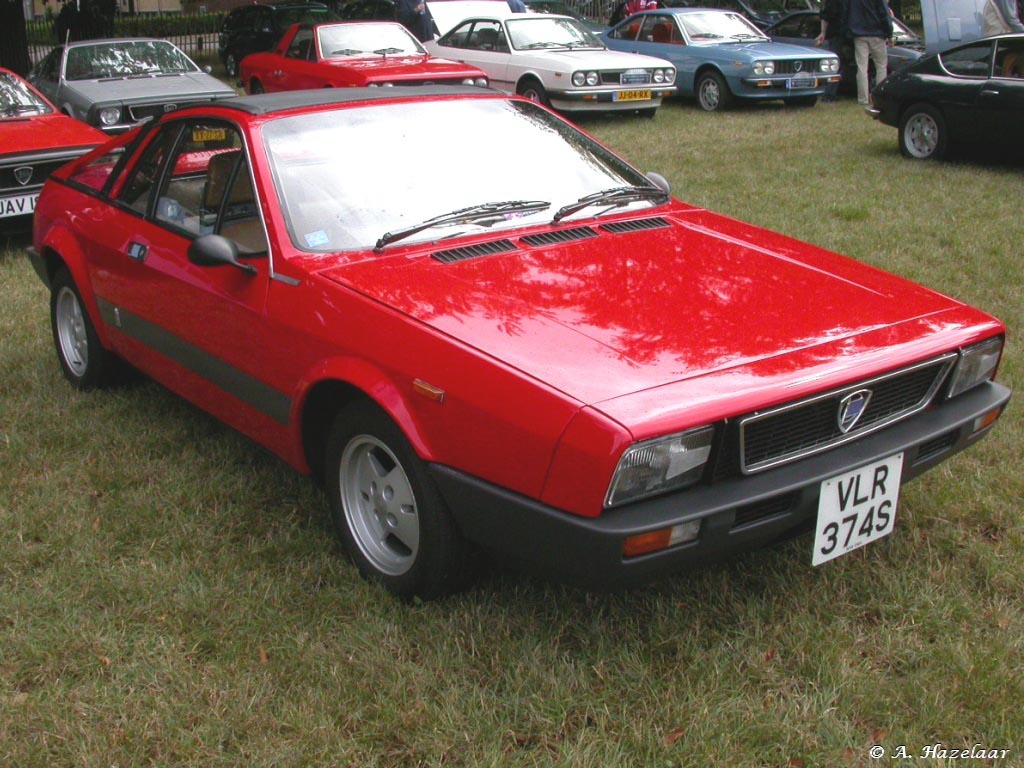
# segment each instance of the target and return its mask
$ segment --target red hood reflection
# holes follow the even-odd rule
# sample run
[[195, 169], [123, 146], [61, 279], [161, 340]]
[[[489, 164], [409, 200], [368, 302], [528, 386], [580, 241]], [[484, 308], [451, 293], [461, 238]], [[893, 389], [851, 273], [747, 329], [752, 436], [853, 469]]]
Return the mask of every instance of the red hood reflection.
[[[962, 304], [865, 265], [770, 232], [680, 204], [665, 227], [625, 234], [609, 234], [596, 222], [585, 222], [597, 235], [565, 244], [532, 248], [515, 235], [510, 238], [518, 250], [443, 264], [429, 254], [465, 243], [457, 240], [426, 252], [419, 248], [327, 270], [327, 276], [395, 308], [555, 387], [582, 402], [593, 403], [762, 361], [756, 375], [773, 377], [803, 371], [818, 355], [791, 354], [828, 344], [831, 351], [820, 359], [836, 367], [836, 355], [865, 353], [865, 347], [850, 340], [872, 331], [872, 345], [900, 343], [900, 333], [876, 333], [904, 322], [931, 317]], [[910, 337], [921, 340], [921, 323], [916, 323]]]

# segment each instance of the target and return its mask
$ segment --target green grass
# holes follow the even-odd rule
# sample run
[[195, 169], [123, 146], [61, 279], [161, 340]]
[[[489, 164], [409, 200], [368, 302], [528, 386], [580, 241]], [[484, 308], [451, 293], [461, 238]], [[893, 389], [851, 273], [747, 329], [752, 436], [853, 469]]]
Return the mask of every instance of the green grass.
[[[968, 760], [870, 760], [869, 746], [982, 745], [1012, 750], [998, 765], [1024, 765], [1024, 526], [1022, 522], [1024, 426], [1015, 403], [986, 441], [904, 488], [894, 536], [814, 570], [806, 539], [617, 595], [588, 594], [513, 573], [489, 572], [468, 592], [442, 602], [407, 606], [362, 581], [337, 551], [318, 489], [267, 453], [151, 383], [83, 396], [64, 383], [51, 346], [46, 294], [20, 251], [26, 238], [13, 237], [0, 259], [0, 766], [38, 766], [757, 766], [982, 765]], [[590, 119], [584, 126], [644, 169], [667, 175], [678, 197], [895, 271], [984, 308], [1008, 322], [1009, 343], [999, 378], [1021, 390], [1023, 176], [1020, 163], [915, 164], [899, 158], [894, 130], [872, 123], [852, 102], [800, 110], [770, 107], [706, 116], [691, 106], [666, 105], [654, 120]]]

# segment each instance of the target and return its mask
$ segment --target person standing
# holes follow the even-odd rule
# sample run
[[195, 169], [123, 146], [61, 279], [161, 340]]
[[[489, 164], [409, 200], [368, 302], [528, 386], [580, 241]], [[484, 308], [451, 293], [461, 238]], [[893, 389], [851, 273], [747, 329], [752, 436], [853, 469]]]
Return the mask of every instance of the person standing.
[[867, 106], [870, 100], [869, 63], [873, 63], [875, 70], [875, 83], [881, 82], [887, 75], [887, 47], [891, 42], [893, 34], [893, 23], [886, 0], [848, 0], [845, 28], [853, 39], [855, 56], [857, 67], [857, 83], [858, 103]]
[[[815, 42], [818, 47], [824, 46], [833, 52], [843, 61], [843, 47], [850, 45], [846, 42], [844, 28], [845, 14], [845, 0], [823, 0], [820, 11], [820, 32]], [[829, 83], [826, 87], [823, 100], [827, 102], [835, 101], [837, 96], [839, 83]]]
[[983, 10], [983, 34], [987, 36], [1014, 32], [1019, 33], [1024, 31], [1019, 0], [987, 0]]

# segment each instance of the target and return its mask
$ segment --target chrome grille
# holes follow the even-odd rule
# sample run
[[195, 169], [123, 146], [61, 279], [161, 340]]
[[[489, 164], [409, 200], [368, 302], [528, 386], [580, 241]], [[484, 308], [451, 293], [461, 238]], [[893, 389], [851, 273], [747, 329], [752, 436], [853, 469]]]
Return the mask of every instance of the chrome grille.
[[[819, 73], [819, 59], [809, 59], [807, 60], [783, 60], [775, 62], [775, 74], [784, 75], [793, 75], [795, 74], [813, 76]], [[800, 68], [796, 69], [799, 61]]]
[[609, 71], [601, 72], [601, 81], [603, 85], [621, 85], [625, 86], [646, 85], [651, 83], [652, 79], [651, 71], [647, 70], [626, 70], [622, 71]]
[[[748, 416], [740, 420], [740, 447], [741, 469], [744, 473], [752, 473], [795, 460], [859, 438], [918, 412], [929, 404], [953, 365], [955, 353], [859, 383], [821, 395]], [[840, 404], [845, 397], [862, 389], [871, 390], [870, 400], [853, 429], [845, 434], [839, 427]]]

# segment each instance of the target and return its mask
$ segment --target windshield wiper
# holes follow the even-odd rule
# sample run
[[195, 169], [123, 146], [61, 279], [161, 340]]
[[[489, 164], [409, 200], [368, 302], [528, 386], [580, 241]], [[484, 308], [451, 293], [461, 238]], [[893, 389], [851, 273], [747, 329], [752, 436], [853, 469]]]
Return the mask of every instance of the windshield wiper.
[[589, 194], [580, 198], [575, 202], [564, 206], [557, 211], [551, 223], [556, 224], [566, 217], [591, 206], [598, 205], [606, 205], [613, 208], [622, 206], [634, 201], [645, 200], [657, 200], [661, 203], [667, 202], [670, 197], [668, 193], [657, 187], [649, 186], [636, 187], [632, 186], [612, 188]]
[[398, 54], [403, 53], [403, 49], [395, 47], [388, 47], [379, 49], [373, 51], [374, 54], [384, 56]]
[[489, 218], [491, 224], [503, 220], [510, 214], [535, 212], [549, 208], [551, 204], [545, 201], [512, 200], [508, 201], [487, 203], [460, 209], [428, 219], [418, 224], [386, 233], [376, 241], [374, 251], [379, 252], [387, 245], [417, 233], [434, 227], [473, 222], [486, 226]]
[[749, 33], [739, 33], [729, 36], [733, 39], [740, 40], [754, 39], [759, 40], [763, 40], [767, 39], [760, 35], [753, 34]]

